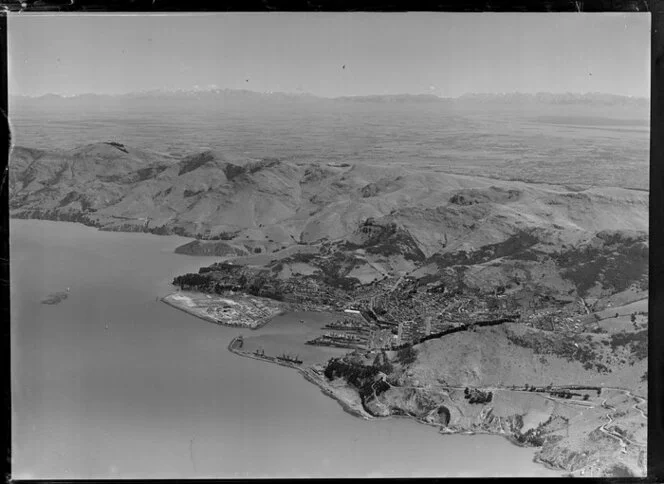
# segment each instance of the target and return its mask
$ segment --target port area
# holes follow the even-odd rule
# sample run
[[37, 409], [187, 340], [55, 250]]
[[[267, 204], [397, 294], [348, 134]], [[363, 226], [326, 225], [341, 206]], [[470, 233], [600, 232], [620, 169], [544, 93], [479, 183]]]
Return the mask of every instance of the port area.
[[162, 302], [202, 319], [219, 325], [257, 329], [265, 325], [274, 317], [284, 313], [285, 307], [273, 299], [246, 295], [219, 296], [196, 292], [178, 291], [161, 298]]
[[321, 336], [325, 330], [325, 326], [335, 321], [340, 317], [338, 313], [323, 311], [316, 312], [312, 311], [293, 311], [276, 316], [265, 326], [260, 331], [244, 334], [243, 345], [244, 350], [251, 353], [258, 352], [275, 358], [283, 354], [297, 356], [303, 361], [303, 366], [309, 366], [317, 364], [324, 364], [332, 358], [344, 356], [350, 350], [346, 348], [319, 346], [306, 344], [311, 340]]
[[473, 331], [479, 327], [499, 325], [504, 323], [515, 322], [519, 320], [519, 314], [480, 314], [479, 318], [493, 316], [493, 319], [480, 319], [469, 314], [464, 322], [454, 321], [448, 324], [436, 325], [435, 332], [430, 323], [426, 325], [426, 333], [412, 328], [417, 325], [415, 321], [398, 322], [377, 321], [369, 311], [346, 310], [345, 316], [325, 325], [323, 329], [326, 330], [322, 335], [308, 341], [308, 345], [344, 348], [351, 350], [365, 350], [386, 349], [391, 350], [410, 345], [415, 345], [430, 339], [439, 338], [460, 331]]
[[[336, 400], [347, 413], [366, 420], [397, 418], [408, 418], [436, 428], [443, 434], [493, 434], [502, 436], [518, 446], [540, 447], [545, 426], [559, 439], [570, 436], [570, 425], [583, 426], [583, 435], [593, 434], [595, 439], [602, 438], [598, 432], [606, 433], [605, 441], [620, 444], [625, 452], [628, 445], [632, 445], [637, 451], [645, 447], [645, 427], [633, 418], [621, 421], [621, 426], [616, 425], [615, 416], [625, 416], [628, 404], [637, 409], [643, 419], [648, 417], [638, 405], [644, 403], [645, 399], [633, 395], [627, 390], [609, 387], [604, 388], [575, 385], [565, 385], [553, 387], [519, 386], [506, 387], [492, 386], [482, 389], [450, 385], [438, 385], [393, 387], [390, 383], [391, 392], [425, 393], [431, 395], [439, 394], [444, 404], [438, 407], [401, 409], [398, 403], [398, 396], [392, 395], [380, 405], [384, 413], [373, 403], [363, 400], [358, 391], [341, 378], [326, 379], [324, 365], [319, 363], [309, 366], [293, 359], [280, 357], [293, 354], [269, 355], [260, 350], [248, 350], [242, 335], [232, 339], [227, 349], [238, 356], [268, 362], [296, 370], [308, 381], [314, 384], [326, 395]], [[547, 456], [540, 453], [537, 461], [551, 469], [560, 470], [560, 466], [552, 465]], [[584, 467], [576, 470], [573, 475], [583, 476], [588, 469]], [[588, 398], [580, 398], [578, 391], [590, 394]], [[492, 395], [490, 399], [477, 399], [488, 395]], [[441, 420], [441, 416], [446, 414], [448, 419]]]
[[361, 399], [358, 393], [349, 387], [339, 379], [331, 382], [326, 379], [323, 373], [324, 369], [322, 364], [316, 364], [310, 367], [303, 364], [300, 358], [298, 357], [299, 364], [290, 358], [283, 358], [283, 356], [294, 356], [289, 354], [275, 355], [269, 355], [260, 350], [249, 351], [246, 347], [242, 335], [232, 339], [228, 346], [229, 351], [239, 356], [264, 361], [297, 370], [306, 380], [318, 386], [324, 394], [336, 400], [347, 413], [367, 420], [376, 418], [364, 410]]

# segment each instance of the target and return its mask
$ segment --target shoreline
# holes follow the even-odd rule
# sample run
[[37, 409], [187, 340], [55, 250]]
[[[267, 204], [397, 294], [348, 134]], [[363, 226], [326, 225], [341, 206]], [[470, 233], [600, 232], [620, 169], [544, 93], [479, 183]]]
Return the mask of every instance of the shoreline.
[[[310, 367], [306, 367], [280, 360], [272, 356], [263, 356], [245, 351], [237, 347], [237, 341], [241, 338], [236, 336], [232, 338], [227, 347], [228, 351], [238, 356], [274, 364], [296, 370], [304, 379], [318, 387], [323, 394], [337, 402], [345, 413], [364, 420], [408, 419], [429, 427], [435, 428], [440, 435], [493, 435], [502, 437], [516, 447], [532, 449], [534, 452], [531, 461], [551, 471], [559, 473], [563, 476], [571, 475], [571, 470], [553, 465], [539, 457], [541, 448], [520, 444], [510, 433], [476, 429], [451, 429], [440, 424], [433, 423], [422, 418], [411, 415], [402, 415], [392, 414], [384, 416], [373, 415], [364, 409], [363, 405], [346, 396], [331, 384], [317, 371]], [[220, 326], [236, 327], [241, 328], [258, 329], [268, 323], [272, 318], [265, 321], [254, 327], [221, 323], [212, 318], [197, 314], [175, 304], [163, 298], [158, 298], [163, 302], [186, 313]]]
[[[516, 447], [537, 449], [534, 447], [519, 444], [511, 435], [506, 433], [474, 430], [451, 430], [439, 424], [432, 423], [420, 418], [408, 415], [399, 415], [377, 416], [369, 414], [364, 409], [360, 410], [355, 407], [338, 395], [331, 386], [326, 383], [316, 372], [309, 368], [304, 368], [293, 364], [282, 362], [273, 357], [258, 356], [251, 353], [245, 352], [235, 347], [238, 337], [234, 337], [228, 345], [227, 349], [232, 353], [239, 356], [275, 364], [296, 370], [299, 373], [308, 381], [318, 387], [322, 393], [331, 398], [339, 403], [343, 410], [352, 416], [368, 420], [407, 419], [428, 427], [436, 428], [439, 434], [446, 435], [493, 435], [502, 437]], [[538, 457], [536, 452], [531, 461], [550, 470], [560, 472], [570, 472], [566, 469], [558, 468], [552, 466]]]
[[[517, 447], [532, 449], [533, 453], [530, 461], [562, 476], [573, 475], [573, 471], [565, 467], [554, 465], [542, 458], [542, 448], [519, 443], [513, 433], [505, 432], [502, 428], [498, 430], [473, 428], [452, 428], [427, 420], [428, 415], [420, 417], [413, 415], [390, 414], [386, 415], [374, 415], [368, 412], [352, 387], [335, 385], [330, 383], [319, 370], [289, 362], [280, 360], [273, 356], [258, 355], [244, 350], [237, 344], [242, 336], [231, 338], [227, 346], [229, 351], [239, 356], [267, 362], [294, 369], [300, 373], [305, 380], [317, 386], [322, 393], [339, 404], [344, 412], [364, 420], [401, 418], [413, 420], [420, 424], [435, 428], [439, 434], [448, 435], [494, 435], [503, 437], [511, 444]], [[172, 293], [159, 299], [167, 304], [191, 315], [220, 326], [259, 329], [272, 320], [273, 316], [252, 327], [239, 324], [228, 324], [220, 322], [209, 316], [188, 310], [187, 305], [178, 305], [165, 298], [176, 293]], [[287, 309], [282, 309], [279, 314], [287, 311]]]
[[227, 348], [231, 353], [243, 357], [274, 364], [288, 368], [294, 369], [308, 381], [318, 387], [322, 393], [335, 400], [340, 404], [344, 411], [354, 416], [367, 420], [375, 419], [376, 417], [363, 410], [359, 410], [343, 399], [338, 395], [322, 379], [315, 376], [315, 372], [308, 368], [304, 368], [297, 365], [281, 361], [273, 357], [265, 356], [260, 356], [240, 350], [235, 347], [238, 337], [234, 337], [230, 342]]

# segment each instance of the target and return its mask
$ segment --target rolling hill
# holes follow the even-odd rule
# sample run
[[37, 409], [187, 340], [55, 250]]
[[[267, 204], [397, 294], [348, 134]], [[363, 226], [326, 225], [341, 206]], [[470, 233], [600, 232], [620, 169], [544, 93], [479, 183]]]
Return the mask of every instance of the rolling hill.
[[[448, 173], [430, 167], [368, 163], [332, 163], [293, 159], [232, 157], [219, 150], [205, 150], [178, 157], [110, 141], [85, 145], [72, 150], [42, 150], [14, 147], [9, 179], [11, 217], [77, 221], [106, 230], [178, 234], [196, 239], [176, 249], [176, 253], [220, 256], [224, 261], [173, 279], [181, 288], [219, 295], [229, 291], [276, 299], [298, 310], [358, 308], [371, 329], [364, 350], [327, 363], [328, 380], [343, 379], [366, 411], [375, 416], [407, 415], [452, 431], [483, 431], [506, 435], [521, 444], [539, 447], [538, 459], [571, 472], [581, 472], [601, 460], [600, 475], [641, 475], [644, 471], [644, 412], [638, 405], [647, 389], [647, 331], [642, 318], [648, 290], [648, 191], [606, 186], [586, 187], [531, 183]], [[584, 389], [571, 402], [564, 402], [578, 386]], [[410, 362], [401, 356], [404, 346], [411, 351]]]
[[10, 212], [13, 217], [79, 221], [108, 230], [139, 231], [241, 242], [268, 253], [296, 243], [310, 244], [344, 240], [356, 249], [369, 242], [357, 237], [370, 230], [366, 220], [377, 221], [374, 227], [394, 224], [393, 237], [410, 240], [401, 250], [412, 260], [461, 251], [473, 252], [488, 244], [502, 243], [519, 233], [528, 232], [542, 244], [558, 247], [574, 246], [605, 230], [648, 232], [648, 192], [611, 187], [577, 188], [466, 176], [418, 168], [357, 164], [342, 165], [287, 161], [273, 158], [229, 160], [220, 152], [207, 150], [177, 159], [157, 152], [138, 149], [115, 142], [94, 143], [69, 151], [46, 151], [15, 147], [12, 153], [10, 168]]

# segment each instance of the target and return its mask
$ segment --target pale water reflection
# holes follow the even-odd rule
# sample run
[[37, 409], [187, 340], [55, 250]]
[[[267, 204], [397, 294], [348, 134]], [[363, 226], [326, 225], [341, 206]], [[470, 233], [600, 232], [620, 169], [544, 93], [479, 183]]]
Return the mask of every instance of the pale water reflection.
[[[169, 291], [172, 276], [212, 263], [213, 258], [195, 258], [171, 253], [186, 239], [141, 234], [109, 233], [69, 223], [11, 220], [11, 246], [13, 462], [14, 478], [135, 478], [341, 476], [545, 476], [560, 475], [532, 462], [533, 451], [513, 446], [499, 436], [440, 436], [435, 429], [406, 420], [364, 421], [351, 416], [293, 370], [230, 354], [225, 347], [238, 330], [211, 325], [154, 300]], [[45, 296], [70, 287], [69, 298], [56, 305], [39, 304]]]

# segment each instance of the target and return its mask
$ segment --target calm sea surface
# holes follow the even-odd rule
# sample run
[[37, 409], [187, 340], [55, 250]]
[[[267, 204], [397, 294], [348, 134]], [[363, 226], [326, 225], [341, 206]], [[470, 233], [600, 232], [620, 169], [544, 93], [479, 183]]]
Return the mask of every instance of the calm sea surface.
[[[136, 478], [338, 476], [488, 476], [500, 475], [541, 476], [559, 475], [532, 462], [533, 451], [515, 447], [499, 436], [441, 436], [435, 430], [408, 420], [364, 421], [344, 413], [341, 407], [294, 371], [230, 354], [225, 347], [240, 330], [214, 326], [154, 300], [170, 291], [171, 277], [213, 262], [214, 258], [195, 258], [173, 254], [173, 249], [187, 239], [140, 234], [107, 233], [75, 224], [52, 222], [11, 220], [11, 245], [13, 478]], [[70, 287], [70, 297], [58, 305], [39, 304], [45, 296]]]

